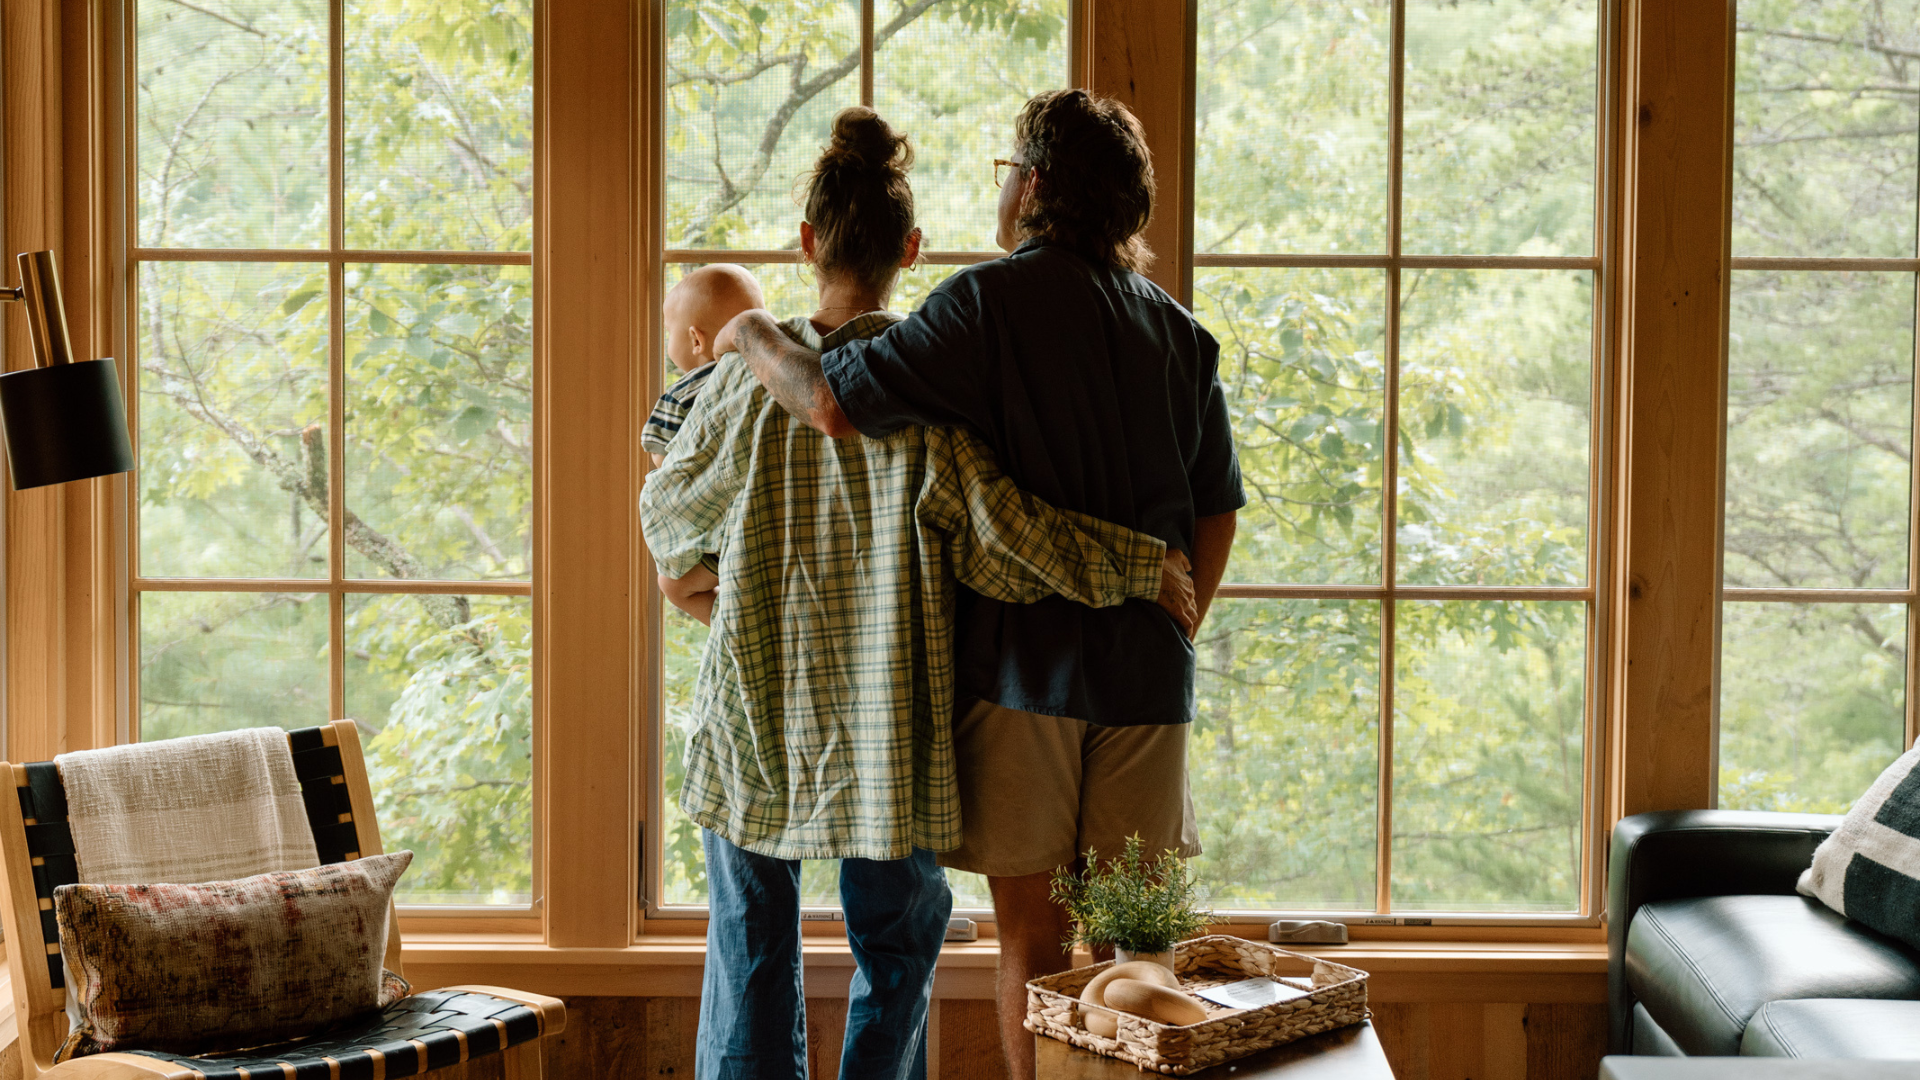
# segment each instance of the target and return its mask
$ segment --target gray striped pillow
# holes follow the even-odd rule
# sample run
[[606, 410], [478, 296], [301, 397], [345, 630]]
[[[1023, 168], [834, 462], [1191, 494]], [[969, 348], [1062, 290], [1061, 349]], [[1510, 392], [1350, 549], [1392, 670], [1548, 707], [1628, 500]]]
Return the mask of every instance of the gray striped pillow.
[[1920, 766], [1920, 747], [1914, 748], [1888, 767], [1849, 811], [1840, 827], [1816, 849], [1811, 867], [1799, 878], [1798, 891], [1877, 931], [1920, 948]]

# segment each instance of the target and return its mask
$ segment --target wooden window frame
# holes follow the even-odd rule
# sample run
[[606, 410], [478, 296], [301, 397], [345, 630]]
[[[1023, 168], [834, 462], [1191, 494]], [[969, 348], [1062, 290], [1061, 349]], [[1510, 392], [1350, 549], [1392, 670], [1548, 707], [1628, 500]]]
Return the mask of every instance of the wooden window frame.
[[[402, 921], [425, 974], [521, 973], [567, 993], [690, 993], [695, 924], [643, 919], [638, 902], [640, 815], [657, 781], [646, 733], [658, 693], [657, 602], [633, 510], [645, 464], [636, 434], [659, 382], [653, 270], [645, 254], [660, 243], [658, 150], [638, 133], [661, 105], [649, 60], [663, 42], [662, 0], [535, 0], [536, 353], [542, 433], [535, 529], [547, 572], [534, 577], [533, 602], [544, 676], [535, 691], [538, 766], [546, 873], [535, 919]], [[1604, 814], [1589, 833], [1596, 872], [1604, 857], [1604, 827], [1625, 813], [1710, 806], [1719, 554], [1719, 435], [1724, 375], [1726, 235], [1731, 106], [1732, 7], [1618, 0], [1614, 160], [1605, 186], [1618, 223], [1610, 242], [1618, 358], [1606, 382], [1605, 489], [1609, 554], [1595, 580], [1614, 616], [1595, 646], [1607, 696], [1590, 752], [1603, 773]], [[77, 352], [125, 356], [118, 311], [116, 144], [121, 0], [13, 0], [0, 7], [0, 229], [7, 251], [59, 248]], [[124, 476], [6, 495], [6, 755], [34, 761], [119, 739], [124, 680]], [[1088, 0], [1075, 37], [1075, 81], [1124, 99], [1143, 117], [1162, 177], [1163, 208], [1148, 236], [1164, 257], [1155, 278], [1183, 299], [1190, 274], [1191, 127], [1192, 97], [1192, 1]], [[1594, 971], [1596, 927], [1355, 927], [1355, 939], [1423, 970]], [[6, 318], [7, 366], [29, 362], [22, 321]], [[951, 950], [942, 970], [978, 968], [985, 944]], [[1445, 952], [1445, 942], [1518, 941], [1511, 947]]]
[[[1182, 237], [1186, 279], [1180, 297], [1190, 303], [1192, 272], [1198, 268], [1315, 268], [1376, 270], [1384, 272], [1384, 354], [1380, 584], [1337, 585], [1222, 583], [1216, 598], [1366, 601], [1379, 604], [1379, 621], [1374, 918], [1400, 925], [1494, 925], [1597, 926], [1604, 887], [1604, 837], [1595, 826], [1604, 812], [1603, 720], [1610, 689], [1603, 664], [1610, 606], [1602, 584], [1610, 556], [1610, 396], [1606, 393], [1616, 367], [1615, 185], [1618, 150], [1617, 103], [1620, 1], [1600, 0], [1596, 5], [1592, 254], [1583, 256], [1461, 255], [1406, 254], [1403, 247], [1406, 39], [1407, 0], [1389, 0], [1387, 183], [1383, 254], [1195, 254], [1191, 233]], [[1586, 583], [1572, 586], [1421, 586], [1397, 582], [1402, 270], [1583, 270], [1592, 276], [1589, 390], [1594, 407], [1588, 442]], [[1401, 601], [1554, 601], [1582, 603], [1585, 654], [1582, 712], [1581, 874], [1575, 890], [1576, 908], [1568, 913], [1427, 913], [1392, 901], [1396, 642], [1396, 608]], [[1184, 187], [1190, 207], [1194, 171], [1189, 163]], [[1186, 124], [1190, 136], [1195, 126], [1190, 112]], [[1282, 908], [1273, 917], [1295, 917]]]
[[[1609, 803], [1605, 730], [1614, 686], [1607, 677], [1610, 595], [1605, 587], [1613, 537], [1611, 386], [1617, 366], [1617, 197], [1620, 132], [1617, 107], [1624, 0], [1598, 0], [1593, 255], [1576, 257], [1404, 255], [1400, 249], [1402, 110], [1406, 0], [1392, 0], [1388, 220], [1388, 253], [1381, 255], [1199, 255], [1194, 252], [1193, 219], [1198, 0], [1153, 4], [1107, 0], [1072, 0], [1069, 30], [1070, 85], [1090, 87], [1124, 102], [1143, 120], [1160, 186], [1147, 238], [1157, 257], [1147, 276], [1190, 307], [1195, 267], [1326, 267], [1378, 269], [1386, 271], [1388, 356], [1398, 355], [1399, 273], [1402, 268], [1583, 270], [1593, 274], [1592, 379], [1595, 420], [1590, 434], [1588, 576], [1583, 586], [1490, 588], [1400, 585], [1393, 581], [1391, 527], [1384, 531], [1385, 566], [1381, 585], [1279, 585], [1223, 582], [1216, 595], [1222, 599], [1356, 599], [1381, 603], [1382, 667], [1379, 719], [1375, 910], [1373, 914], [1235, 910], [1225, 914], [1237, 920], [1289, 918], [1299, 914], [1348, 919], [1362, 926], [1599, 928], [1604, 901], [1606, 837], [1600, 826]], [[1582, 856], [1575, 911], [1567, 913], [1425, 913], [1391, 906], [1392, 664], [1393, 605], [1399, 600], [1565, 600], [1586, 605], [1586, 657], [1582, 728]], [[662, 889], [663, 839], [656, 811], [647, 823], [644, 918], [682, 926], [705, 917], [703, 905], [665, 907], [656, 901]], [[706, 262], [797, 263], [791, 250], [662, 250], [655, 265], [656, 283], [665, 264]], [[872, 105], [872, 0], [864, 9], [861, 104]], [[667, 729], [662, 703], [655, 697], [647, 734], [649, 753], [660, 755]], [[1395, 515], [1396, 454], [1385, 454], [1383, 520]], [[1397, 364], [1388, 363], [1387, 447], [1395, 446]], [[997, 256], [943, 251], [926, 256], [930, 263], [964, 265]], [[663, 229], [664, 173], [651, 176], [650, 208]], [[662, 806], [661, 776], [657, 765], [646, 783], [646, 808]], [[664, 140], [664, 105], [648, 115], [650, 143]], [[664, 356], [656, 346], [647, 374], [660, 380]], [[655, 38], [648, 53], [664, 66], [664, 39]], [[990, 924], [992, 911], [960, 912]], [[663, 679], [656, 645], [652, 671]], [[662, 297], [650, 294], [650, 312]]]
[[[306, 248], [271, 249], [146, 247], [138, 244], [138, 209], [132, 177], [139, 171], [140, 132], [137, 118], [138, 0], [119, 0], [121, 128], [117, 162], [123, 203], [115, 230], [126, 242], [114, 261], [125, 269], [119, 290], [122, 324], [118, 331], [127, 421], [137, 442], [142, 401], [138, 386], [138, 274], [146, 264], [325, 265], [328, 303], [327, 362], [328, 575], [325, 579], [143, 576], [140, 572], [140, 504], [132, 485], [126, 484], [117, 530], [124, 555], [125, 612], [122, 632], [126, 689], [116, 727], [117, 741], [140, 741], [140, 605], [145, 595], [208, 592], [232, 594], [321, 594], [328, 601], [328, 720], [346, 716], [346, 623], [349, 598], [387, 595], [533, 597], [534, 581], [543, 576], [542, 549], [536, 546], [526, 580], [472, 581], [352, 577], [347, 570], [347, 454], [347, 269], [357, 265], [429, 266], [448, 265], [533, 266], [532, 251], [350, 249], [346, 244], [346, 0], [326, 0], [327, 66], [327, 235], [324, 244]], [[540, 783], [536, 748], [531, 793], [531, 896], [526, 904], [409, 904], [398, 909], [410, 918], [525, 919], [535, 913], [541, 889]], [[532, 677], [536, 687], [542, 680], [539, 619], [533, 620]], [[537, 358], [531, 373], [537, 399], [543, 378]], [[539, 447], [544, 417], [535, 415], [532, 440]], [[534, 506], [540, 505], [540, 482], [534, 478]]]
[[[1799, 606], [1880, 604], [1904, 606], [1905, 642], [1920, 642], [1920, 468], [1908, 467], [1908, 515], [1906, 585], [1902, 588], [1823, 588], [1735, 587], [1724, 584], [1724, 549], [1720, 556], [1720, 609], [1715, 618], [1723, 618], [1726, 603], [1744, 603]], [[1732, 276], [1742, 271], [1899, 273], [1920, 280], [1920, 257], [1836, 257], [1742, 256], [1732, 254], [1731, 240], [1733, 155], [1731, 144], [1738, 88], [1736, 70], [1728, 75], [1729, 121], [1727, 245], [1723, 325], [1723, 354], [1730, 352]], [[1905, 650], [1902, 732], [1903, 747], [1911, 750], [1920, 736], [1920, 657], [1910, 643]], [[1725, 638], [1716, 624], [1711, 807], [1719, 806], [1720, 719], [1719, 664]], [[1911, 326], [1913, 356], [1908, 368], [1911, 403], [1909, 413], [1910, 431], [1920, 432], [1920, 304], [1916, 304]], [[1725, 441], [1730, 432], [1724, 380], [1718, 422], [1722, 430], [1720, 473], [1723, 548], [1725, 503]], [[1734, 14], [1733, 49], [1738, 50], [1737, 0], [1728, 0]]]

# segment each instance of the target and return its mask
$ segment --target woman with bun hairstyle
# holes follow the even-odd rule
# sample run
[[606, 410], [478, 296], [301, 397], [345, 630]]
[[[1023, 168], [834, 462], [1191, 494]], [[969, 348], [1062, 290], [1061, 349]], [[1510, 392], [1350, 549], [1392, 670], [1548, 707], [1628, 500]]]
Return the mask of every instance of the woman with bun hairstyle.
[[[933, 855], [959, 844], [960, 830], [952, 735], [956, 582], [1012, 604], [1060, 595], [1094, 607], [1150, 598], [1191, 623], [1191, 582], [1161, 541], [1087, 516], [1061, 511], [1015, 488], [978, 438], [962, 429], [907, 427], [884, 439], [834, 441], [795, 419], [766, 393], [736, 353], [719, 360], [640, 500], [644, 534], [663, 579], [679, 579], [718, 551], [720, 585], [694, 695], [680, 806], [702, 829], [711, 915], [694, 1072], [700, 1080], [773, 1080], [807, 1075], [798, 859], [840, 858], [840, 896], [857, 971], [851, 986], [840, 1077], [905, 1079], [923, 1072], [925, 1023], [934, 967], [950, 916], [951, 894]], [[897, 274], [917, 257], [908, 140], [868, 108], [851, 108], [835, 117], [831, 139], [807, 180], [800, 246], [819, 277], [819, 307], [778, 325], [793, 340], [815, 350], [877, 335], [902, 317], [884, 310]]]

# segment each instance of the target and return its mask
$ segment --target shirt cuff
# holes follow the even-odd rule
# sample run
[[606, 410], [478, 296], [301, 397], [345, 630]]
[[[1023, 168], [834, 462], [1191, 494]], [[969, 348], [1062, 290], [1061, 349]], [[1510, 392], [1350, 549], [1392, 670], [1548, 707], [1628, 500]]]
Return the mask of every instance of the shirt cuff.
[[1157, 601], [1161, 587], [1162, 573], [1167, 547], [1163, 541], [1144, 533], [1134, 533], [1126, 548], [1127, 574], [1127, 597]]
[[674, 554], [664, 561], [656, 555], [655, 562], [656, 571], [670, 579], [677, 580], [685, 576], [702, 563], [704, 553], [697, 550], [693, 550]]
[[890, 433], [890, 429], [884, 427], [880, 418], [886, 412], [887, 396], [869, 371], [858, 342], [852, 342], [822, 353], [820, 359], [822, 374], [843, 415], [865, 437], [878, 438]]
[[1248, 501], [1243, 488], [1237, 485], [1230, 490], [1217, 493], [1209, 498], [1196, 497], [1194, 510], [1195, 518], [1209, 517], [1236, 511], [1245, 507]]

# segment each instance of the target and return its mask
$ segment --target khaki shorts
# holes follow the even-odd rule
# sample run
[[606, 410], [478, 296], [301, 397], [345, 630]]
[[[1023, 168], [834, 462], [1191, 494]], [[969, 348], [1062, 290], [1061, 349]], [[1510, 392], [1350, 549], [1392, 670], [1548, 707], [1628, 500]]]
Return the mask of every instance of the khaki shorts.
[[1120, 854], [1129, 835], [1139, 833], [1151, 858], [1170, 848], [1186, 858], [1201, 853], [1187, 779], [1186, 752], [1189, 724], [1115, 727], [1003, 708], [982, 700], [965, 709], [956, 720], [954, 734], [962, 813], [962, 846], [937, 857], [942, 866], [993, 876], [1014, 877], [1044, 872], [1071, 863], [1092, 848], [1103, 858]]

